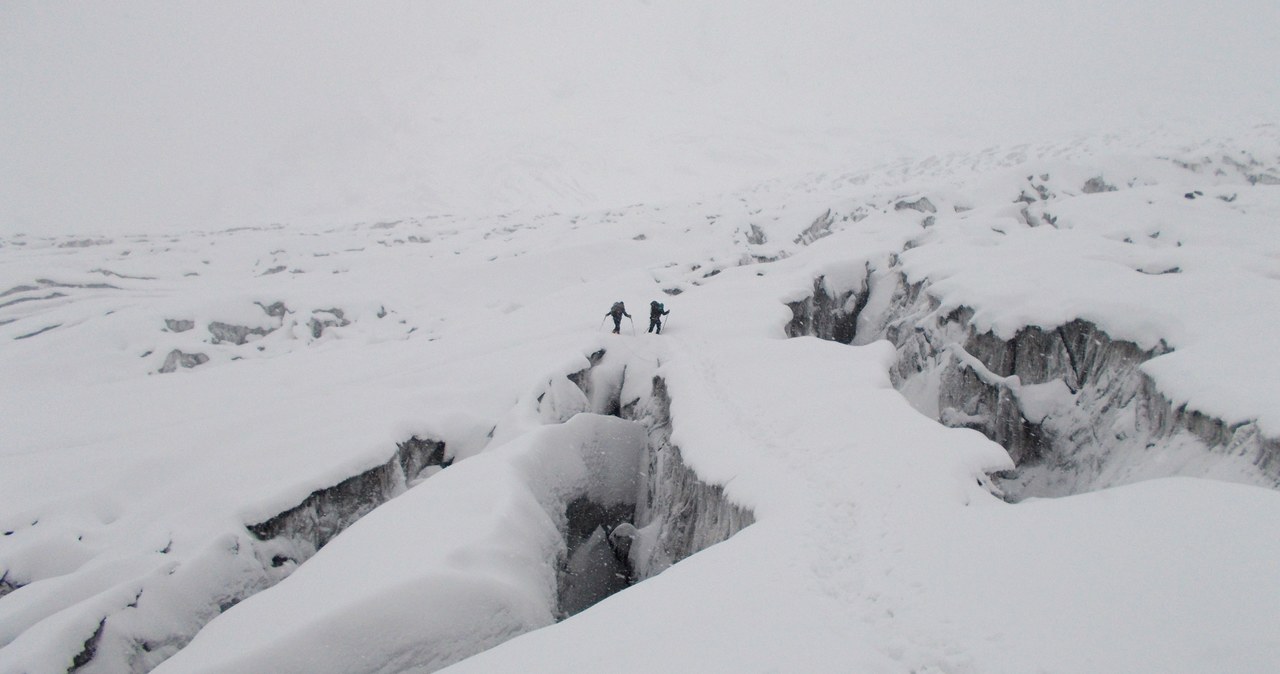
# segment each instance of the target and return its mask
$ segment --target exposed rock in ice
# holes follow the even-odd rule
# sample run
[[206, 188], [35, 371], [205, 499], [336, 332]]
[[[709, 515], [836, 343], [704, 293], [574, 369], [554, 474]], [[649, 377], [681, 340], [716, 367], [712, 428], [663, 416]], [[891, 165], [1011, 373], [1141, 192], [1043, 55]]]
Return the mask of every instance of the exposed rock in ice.
[[[1092, 323], [1077, 319], [1053, 329], [1026, 326], [1008, 340], [974, 328], [974, 312], [964, 306], [944, 314], [924, 283], [909, 283], [899, 272], [869, 273], [856, 307], [850, 308], [854, 290], [832, 297], [819, 277], [809, 298], [790, 304], [796, 317], [788, 327], [788, 336], [813, 335], [838, 341], [865, 343], [885, 338], [894, 344], [899, 357], [891, 372], [894, 383], [919, 410], [949, 425], [978, 429], [1006, 448], [1019, 467], [1016, 474], [1003, 475], [1003, 485], [1011, 497], [1066, 495], [1149, 478], [1179, 475], [1217, 477], [1275, 488], [1280, 486], [1280, 440], [1265, 437], [1254, 423], [1230, 425], [1202, 413], [1171, 404], [1143, 369], [1143, 363], [1171, 350], [1165, 345], [1145, 349], [1129, 341], [1116, 340]], [[856, 338], [848, 331], [850, 322], [857, 322]]]
[[321, 309], [313, 310], [309, 325], [312, 337], [317, 339], [320, 338], [326, 328], [335, 327], [343, 327], [349, 325], [350, 321], [345, 318], [345, 313], [342, 309], [336, 308], [330, 309]]
[[652, 394], [635, 407], [631, 417], [645, 425], [649, 435], [643, 467], [643, 491], [636, 505], [635, 523], [639, 530], [630, 547], [629, 554], [633, 576], [637, 581], [654, 576], [686, 557], [728, 538], [755, 521], [754, 513], [728, 501], [721, 486], [707, 483], [682, 461], [680, 448], [671, 442], [670, 400], [665, 383], [661, 378], [654, 378]]
[[237, 345], [243, 345], [249, 341], [250, 336], [260, 337], [272, 333], [276, 328], [252, 327], [241, 325], [234, 325], [218, 321], [213, 321], [207, 327], [213, 338], [213, 343], [217, 344], [226, 342]]
[[824, 277], [817, 277], [814, 282], [812, 295], [788, 304], [794, 316], [785, 328], [789, 337], [809, 335], [848, 344], [853, 341], [858, 317], [869, 296], [865, 285], [860, 289], [841, 292], [833, 296], [827, 289]]
[[286, 560], [297, 563], [304, 561], [353, 523], [378, 506], [405, 490], [408, 484], [426, 468], [432, 466], [447, 466], [452, 462], [446, 455], [445, 442], [419, 438], [415, 436], [397, 446], [397, 452], [388, 462], [350, 478], [334, 486], [314, 492], [300, 504], [267, 520], [247, 527], [258, 539], [282, 546], [272, 554], [273, 566], [279, 566]]
[[1090, 179], [1083, 184], [1082, 191], [1086, 194], [1092, 194], [1096, 193], [1117, 191], [1116, 187], [1106, 182], [1102, 176], [1097, 176]]
[[288, 311], [286, 306], [283, 301], [276, 301], [269, 305], [265, 305], [261, 302], [255, 302], [268, 316], [276, 318], [283, 318]]
[[894, 207], [895, 211], [908, 210], [914, 210], [919, 212], [932, 214], [937, 213], [937, 207], [926, 197], [923, 196], [913, 201], [901, 200], [895, 203]]
[[794, 239], [794, 243], [805, 245], [809, 245], [831, 233], [831, 228], [835, 221], [835, 216], [833, 210], [829, 209], [817, 218]]
[[176, 371], [178, 367], [187, 368], [194, 368], [208, 361], [209, 357], [205, 354], [201, 353], [185, 353], [178, 349], [174, 349], [167, 355], [165, 360], [158, 372], [163, 373], [171, 373]]

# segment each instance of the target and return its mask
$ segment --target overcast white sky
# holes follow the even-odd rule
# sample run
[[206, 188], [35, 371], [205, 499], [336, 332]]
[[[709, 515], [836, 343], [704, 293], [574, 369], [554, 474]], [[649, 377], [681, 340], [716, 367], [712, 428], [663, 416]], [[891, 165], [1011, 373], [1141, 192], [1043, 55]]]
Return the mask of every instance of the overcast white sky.
[[976, 0], [972, 2], [805, 0], [785, 3], [756, 0], [518, 0], [351, 3], [285, 2], [9, 2], [0, 4], [0, 235], [117, 232], [222, 227], [280, 221], [342, 221], [457, 211], [536, 207], [565, 208], [668, 199], [810, 169], [863, 165], [882, 152], [927, 153], [976, 143], [1024, 141], [1172, 123], [1205, 136], [1246, 123], [1280, 121], [1280, 3], [1270, 0], [1216, 2]]

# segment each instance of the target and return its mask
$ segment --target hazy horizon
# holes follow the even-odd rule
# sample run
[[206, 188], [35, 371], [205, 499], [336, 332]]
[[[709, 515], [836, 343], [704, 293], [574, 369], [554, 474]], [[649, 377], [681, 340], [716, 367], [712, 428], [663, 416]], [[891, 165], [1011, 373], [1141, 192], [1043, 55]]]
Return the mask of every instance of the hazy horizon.
[[0, 6], [0, 234], [113, 233], [202, 229], [284, 222], [339, 222], [444, 212], [487, 212], [516, 208], [570, 209], [682, 198], [780, 176], [991, 143], [1017, 143], [1171, 125], [1214, 133], [1279, 118], [1280, 6], [1255, 0], [1209, 6], [1196, 3], [1020, 3], [992, 0], [960, 6], [929, 2], [853, 3], [818, 1], [780, 8], [773, 3], [655, 0], [608, 4], [566, 0], [529, 4], [505, 0], [482, 4], [385, 2], [375, 4], [130, 2], [99, 5], [21, 2]]

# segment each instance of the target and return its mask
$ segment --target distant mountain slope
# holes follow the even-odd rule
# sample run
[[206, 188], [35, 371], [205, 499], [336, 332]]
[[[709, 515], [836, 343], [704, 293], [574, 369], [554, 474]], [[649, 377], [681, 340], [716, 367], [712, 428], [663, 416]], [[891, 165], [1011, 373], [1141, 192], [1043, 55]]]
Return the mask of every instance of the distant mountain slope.
[[0, 11], [0, 151], [0, 232], [123, 232], [400, 218], [430, 212], [485, 212], [522, 208], [573, 210], [685, 198], [774, 178], [896, 158], [1171, 124], [1200, 136], [1229, 130], [1241, 122], [1275, 120], [1280, 101], [1273, 65], [1280, 40], [1280, 9], [1266, 0], [1171, 5], [1151, 0], [1121, 3], [1035, 3], [989, 0], [952, 6], [929, 2], [895, 2], [672, 0], [495, 2], [474, 5], [393, 1], [371, 5], [132, 3], [86, 6], [7, 3]]

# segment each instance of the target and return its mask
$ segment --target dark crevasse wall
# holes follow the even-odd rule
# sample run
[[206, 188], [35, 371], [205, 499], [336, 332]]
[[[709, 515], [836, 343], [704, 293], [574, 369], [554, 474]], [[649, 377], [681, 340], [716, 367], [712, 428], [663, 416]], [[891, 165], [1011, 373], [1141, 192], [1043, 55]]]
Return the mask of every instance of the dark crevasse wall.
[[315, 491], [298, 505], [267, 520], [246, 526], [259, 540], [274, 543], [272, 558], [275, 567], [287, 562], [300, 563], [356, 521], [378, 506], [406, 490], [410, 483], [426, 469], [434, 466], [447, 467], [451, 461], [445, 455], [445, 442], [414, 437], [397, 444], [396, 454], [385, 463], [328, 488]]
[[[608, 360], [604, 351], [591, 355], [591, 367], [569, 376], [583, 391], [596, 413], [612, 414], [642, 425], [648, 438], [638, 467], [640, 478], [634, 502], [625, 509], [606, 510], [597, 504], [573, 502], [568, 512], [567, 560], [562, 563], [561, 590], [561, 614], [568, 616], [625, 587], [658, 574], [688, 556], [728, 538], [755, 521], [752, 512], [730, 502], [720, 486], [704, 482], [683, 462], [679, 447], [671, 442], [670, 398], [664, 380], [653, 375], [642, 387], [627, 383], [628, 363]], [[650, 368], [638, 367], [631, 371], [648, 372]], [[631, 392], [631, 398], [623, 400], [624, 391]]]
[[810, 335], [858, 345], [885, 338], [895, 346], [899, 358], [890, 372], [894, 384], [918, 409], [948, 425], [975, 428], [1007, 448], [1019, 469], [999, 477], [1009, 499], [1065, 495], [1151, 478], [1177, 475], [1220, 478], [1274, 488], [1280, 487], [1280, 440], [1263, 436], [1254, 423], [1230, 424], [1168, 401], [1141, 368], [1143, 362], [1172, 350], [1163, 344], [1149, 350], [1113, 337], [1089, 321], [1075, 320], [1055, 328], [1025, 327], [1009, 340], [974, 328], [968, 307], [944, 313], [924, 282], [910, 283], [889, 258], [881, 272], [870, 271], [857, 289], [830, 289], [820, 276], [810, 298], [790, 304], [796, 318], [787, 327], [788, 336]]
[[566, 508], [565, 555], [558, 561], [557, 594], [558, 598], [557, 615], [560, 619], [572, 616], [634, 583], [625, 545], [614, 533], [634, 520], [635, 502], [607, 505], [600, 504], [583, 496], [569, 503]]
[[672, 422], [670, 415], [670, 399], [664, 380], [654, 377], [651, 395], [623, 406], [624, 416], [644, 424], [650, 436], [643, 469], [642, 492], [637, 498], [636, 515], [638, 534], [630, 549], [634, 576], [639, 580], [653, 576], [692, 554], [727, 539], [755, 521], [754, 513], [729, 501], [720, 485], [706, 483], [683, 461], [680, 448], [671, 442]]
[[814, 279], [812, 294], [802, 300], [788, 303], [793, 315], [786, 328], [787, 337], [812, 336], [848, 344], [852, 342], [856, 333], [857, 320], [869, 298], [869, 289], [865, 283], [859, 288], [832, 292], [828, 290], [825, 277], [820, 276]]
[[163, 575], [145, 582], [132, 602], [107, 612], [80, 651], [71, 655], [69, 672], [147, 672], [184, 647], [207, 622], [244, 599], [277, 583], [339, 533], [380, 504], [403, 492], [409, 483], [429, 467], [448, 465], [444, 442], [413, 437], [397, 445], [396, 453], [385, 463], [331, 486], [312, 493], [300, 504], [265, 521], [247, 526], [244, 536], [230, 536]]

